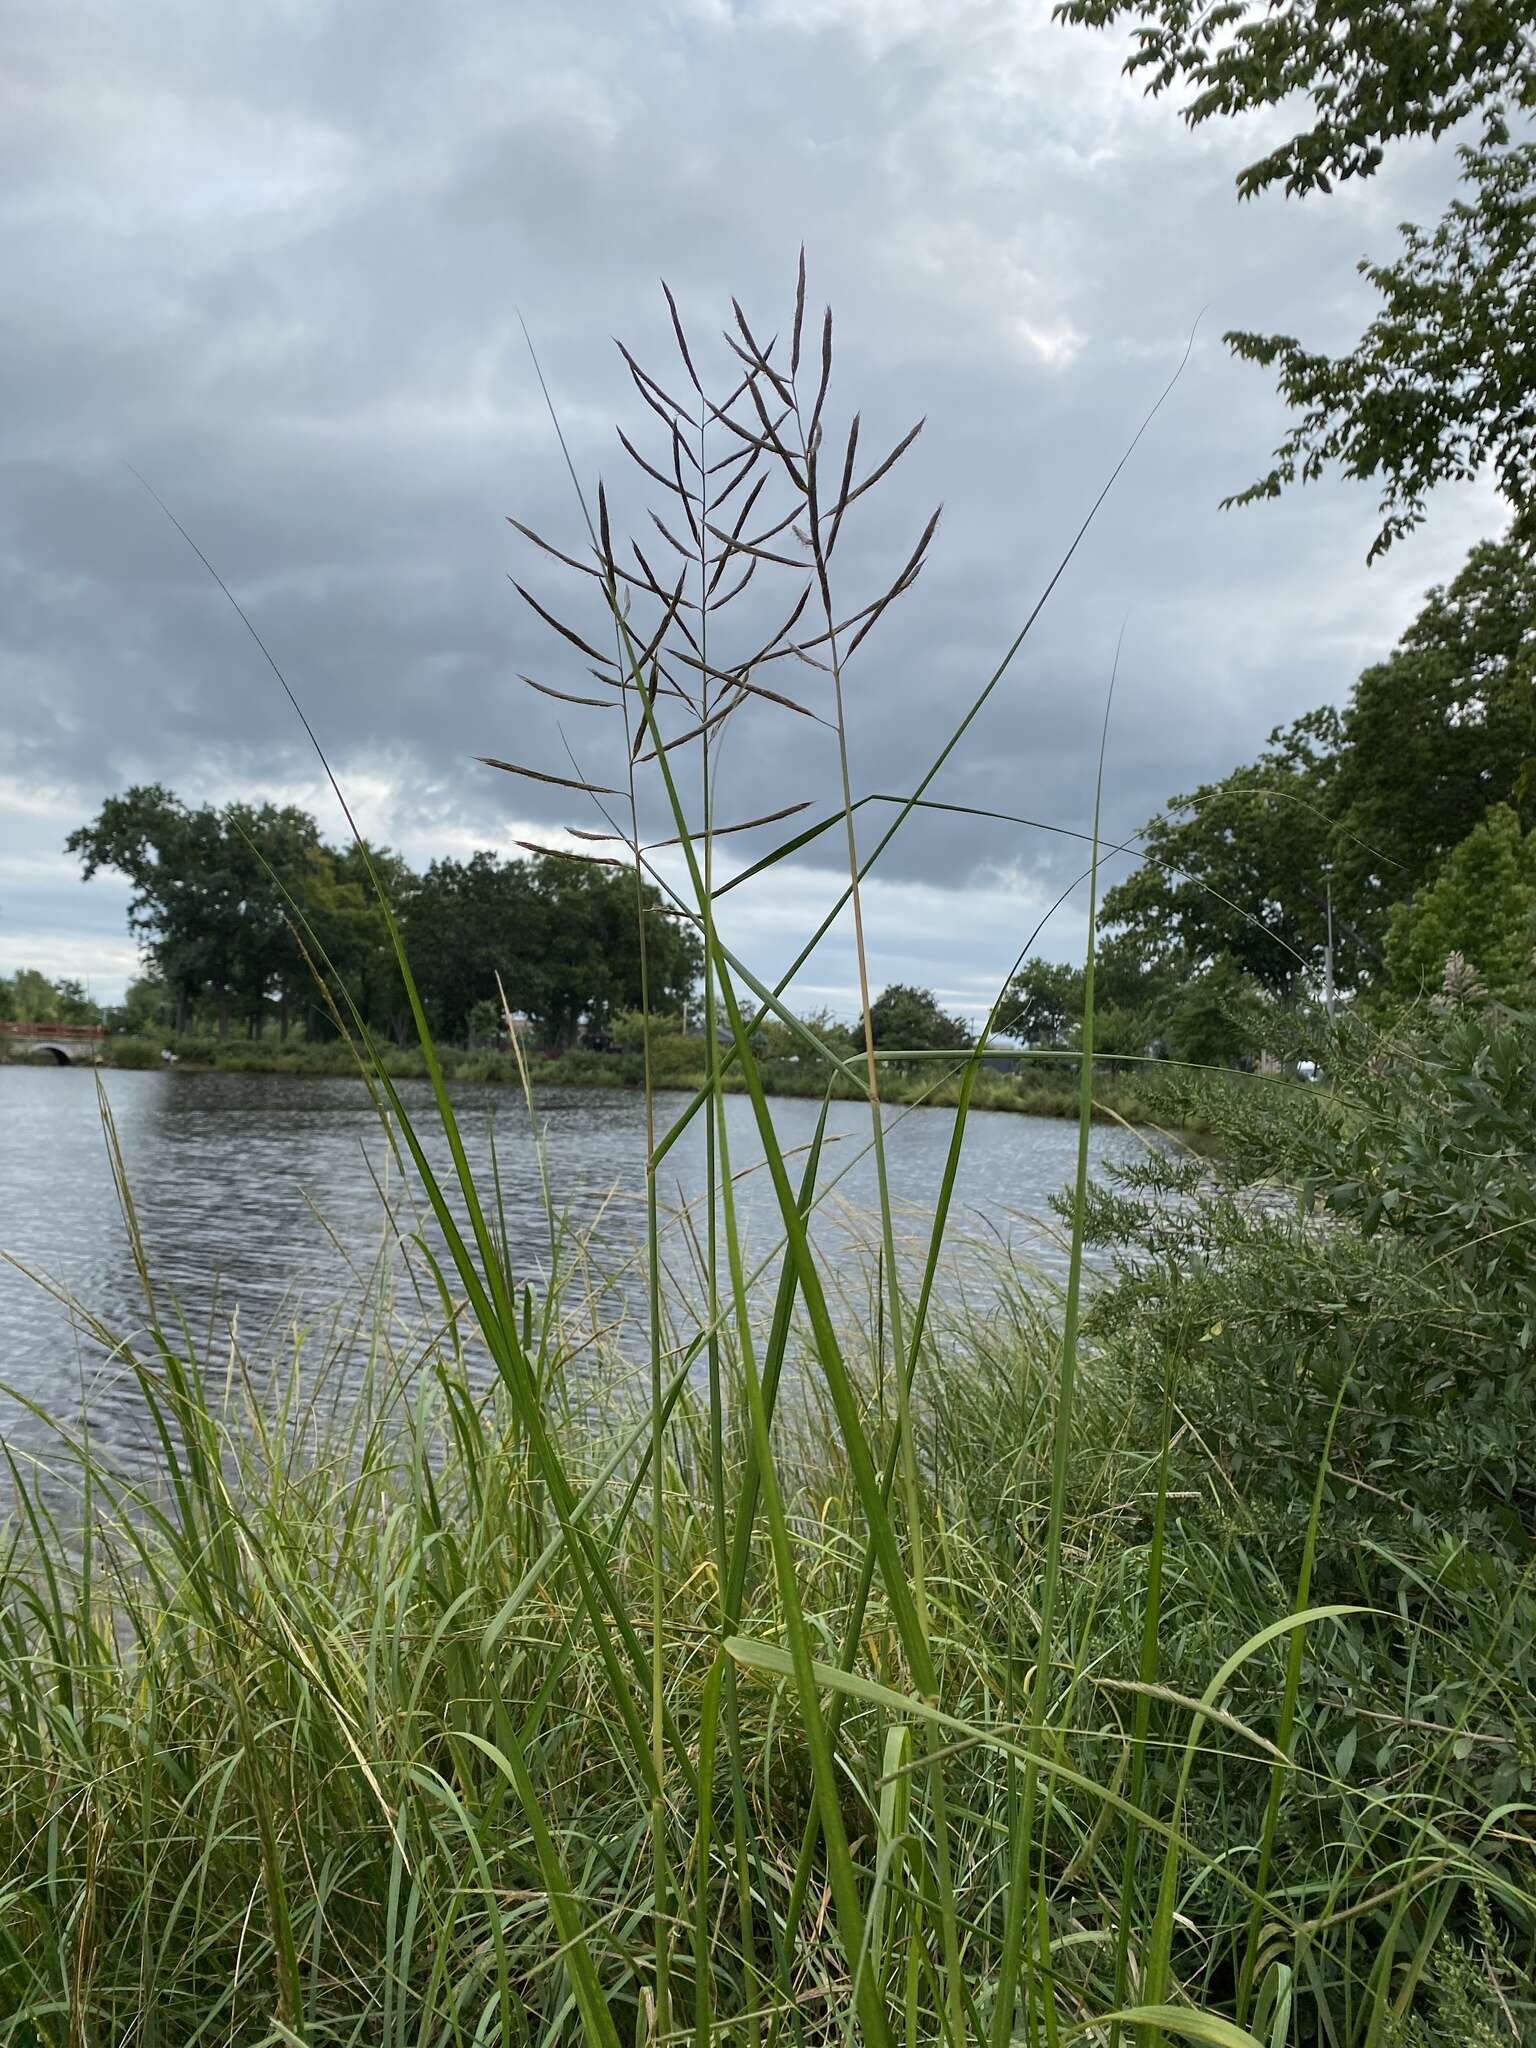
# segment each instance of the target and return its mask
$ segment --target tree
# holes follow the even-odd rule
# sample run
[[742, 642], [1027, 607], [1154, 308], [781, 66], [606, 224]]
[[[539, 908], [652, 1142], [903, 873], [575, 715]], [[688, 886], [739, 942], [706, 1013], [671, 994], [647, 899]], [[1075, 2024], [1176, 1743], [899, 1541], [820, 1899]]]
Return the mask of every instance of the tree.
[[225, 807], [220, 819], [223, 858], [221, 915], [229, 949], [228, 984], [253, 1036], [258, 1035], [272, 1002], [276, 1001], [285, 1035], [291, 1005], [312, 990], [315, 967], [306, 961], [296, 936], [300, 918], [307, 915], [311, 883], [317, 872], [328, 867], [333, 857], [322, 845], [315, 819], [296, 806], [234, 804]]
[[[702, 968], [702, 950], [693, 925], [670, 909], [655, 886], [645, 884], [637, 901], [634, 872], [556, 856], [534, 858], [535, 884], [547, 906], [558, 939], [547, 961], [543, 1003], [531, 1012], [558, 1044], [569, 1043], [579, 1019], [590, 1032], [604, 1032], [612, 1016], [640, 1007], [647, 992], [652, 1015], [679, 1014], [693, 991]], [[642, 953], [641, 917], [644, 921], [644, 957]]]
[[1171, 804], [1144, 829], [1148, 863], [1105, 896], [1104, 921], [1130, 939], [1146, 960], [1189, 968], [1227, 957], [1284, 1000], [1316, 960], [1333, 900], [1337, 981], [1347, 989], [1380, 972], [1390, 913], [1424, 884], [1495, 803], [1511, 804], [1529, 824], [1536, 811], [1536, 563], [1507, 541], [1478, 545], [1449, 587], [1433, 589], [1390, 657], [1363, 670], [1342, 715], [1325, 708], [1274, 734], [1258, 761]]
[[189, 997], [194, 994], [184, 960], [174, 959], [180, 874], [190, 835], [190, 818], [184, 804], [161, 785], [138, 785], [104, 803], [95, 820], [70, 834], [64, 846], [82, 859], [82, 879], [89, 880], [102, 867], [114, 868], [133, 884], [127, 923], [155, 958], [171, 989], [180, 1021]]
[[1001, 1031], [1030, 1045], [1059, 1044], [1078, 1029], [1082, 1017], [1084, 976], [1082, 968], [1033, 956], [1017, 971], [1008, 984], [999, 1013]]
[[[307, 931], [304, 944], [317, 965], [325, 961], [366, 1023], [402, 1044], [409, 1037], [411, 1018], [383, 897], [398, 911], [406, 904], [418, 880], [402, 858], [386, 847], [350, 843], [340, 850], [319, 846], [309, 850], [303, 893]], [[292, 991], [308, 1032], [323, 1036], [334, 1032], [335, 1022], [307, 966], [300, 991]], [[285, 987], [283, 1016], [286, 1021], [290, 991]]]
[[1218, 960], [1189, 979], [1166, 1004], [1162, 1020], [1162, 1045], [1168, 1057], [1198, 1065], [1230, 1065], [1260, 1049], [1268, 1005], [1256, 985], [1229, 960]]
[[130, 979], [122, 1003], [107, 1011], [106, 1021], [110, 1030], [121, 1035], [146, 1036], [165, 1030], [171, 1020], [166, 986], [157, 974], [152, 973]]
[[408, 955], [435, 1030], [461, 1038], [477, 1003], [496, 999], [498, 974], [511, 1007], [533, 1019], [541, 1043], [554, 1051], [573, 1045], [581, 1031], [601, 1032], [612, 1015], [640, 1008], [647, 989], [653, 1013], [680, 1009], [698, 977], [701, 950], [691, 928], [670, 915], [653, 885], [642, 890], [646, 950], [644, 979], [635, 881], [631, 872], [553, 856], [505, 861], [483, 849], [464, 861], [434, 861], [405, 898], [401, 925]]
[[1337, 819], [1336, 854], [1340, 897], [1352, 917], [1381, 944], [1392, 905], [1408, 900], [1496, 804], [1512, 805], [1531, 823], [1536, 805], [1536, 634], [1536, 563], [1508, 542], [1480, 544], [1448, 588], [1434, 588], [1391, 656], [1361, 673], [1345, 715], [1329, 802]]
[[[367, 1000], [399, 1002], [377, 962], [388, 941], [387, 925], [355, 848], [340, 856], [323, 844], [314, 818], [295, 806], [233, 804], [193, 809], [160, 785], [147, 785], [107, 800], [95, 820], [68, 836], [67, 849], [80, 855], [85, 880], [102, 867], [116, 868], [133, 883], [128, 920], [168, 993], [178, 1030], [188, 1028], [201, 1004], [211, 1007], [221, 1036], [239, 1015], [256, 1036], [274, 1010], [284, 1035], [292, 1014], [303, 1014], [322, 1032], [331, 1028], [313, 977], [326, 958], [344, 975], [367, 964]], [[398, 883], [402, 872], [386, 852], [376, 856]]]
[[1270, 471], [1226, 503], [1269, 497], [1336, 464], [1348, 477], [1380, 479], [1382, 524], [1371, 557], [1420, 523], [1433, 485], [1491, 468], [1523, 547], [1536, 540], [1536, 145], [1513, 131], [1536, 107], [1536, 0], [1238, 0], [1212, 7], [1185, 0], [1064, 0], [1055, 18], [1102, 29], [1125, 18], [1137, 25], [1125, 68], [1155, 96], [1181, 82], [1193, 91], [1182, 112], [1188, 125], [1295, 103], [1306, 107], [1302, 127], [1243, 169], [1236, 182], [1244, 200], [1277, 185], [1289, 195], [1329, 192], [1335, 182], [1374, 175], [1392, 143], [1478, 121], [1475, 137], [1458, 147], [1462, 188], [1434, 229], [1405, 225], [1395, 262], [1359, 264], [1383, 305], [1354, 348], [1336, 359], [1308, 351], [1292, 336], [1231, 332], [1224, 338], [1237, 356], [1279, 370], [1279, 390], [1300, 418], [1278, 447]]
[[876, 1047], [891, 1051], [966, 1050], [974, 1043], [974, 1036], [963, 1021], [941, 1010], [932, 991], [895, 983], [884, 989], [871, 1005], [869, 1013], [870, 1035]]
[[1413, 996], [1440, 987], [1449, 956], [1459, 954], [1489, 995], [1510, 996], [1531, 980], [1533, 948], [1536, 944], [1536, 834], [1524, 833], [1513, 809], [1497, 805], [1449, 856], [1436, 878], [1393, 912], [1387, 944], [1387, 956], [1393, 983], [1402, 994]]
[[[1100, 921], [1162, 980], [1182, 979], [1225, 959], [1279, 1000], [1290, 1001], [1318, 961], [1326, 936], [1334, 835], [1329, 810], [1340, 732], [1338, 714], [1325, 708], [1274, 732], [1259, 761], [1170, 802], [1166, 810], [1143, 827], [1144, 863], [1105, 895]], [[1344, 955], [1346, 976], [1364, 973], [1370, 962], [1359, 945]]]
[[542, 962], [550, 937], [545, 908], [534, 887], [531, 863], [521, 860], [502, 863], [494, 852], [481, 850], [464, 862], [451, 858], [434, 861], [412, 885], [401, 908], [401, 927], [406, 953], [434, 1030], [447, 1038], [463, 1038], [476, 1003], [495, 998], [498, 973], [513, 1009], [537, 1015], [543, 988]]
[[83, 983], [73, 977], [61, 977], [54, 984], [54, 1015], [60, 1022], [89, 1025], [100, 1025], [102, 1021], [102, 1009], [89, 995]]
[[[1162, 1010], [1179, 979], [1163, 960], [1148, 952], [1137, 932], [1123, 929], [1106, 932], [1095, 948], [1095, 1042], [1106, 1053], [1138, 1053], [1158, 1034]], [[1074, 1043], [1081, 1027], [1085, 980], [1083, 967], [1033, 957], [1024, 963], [1008, 985], [1000, 1010], [1002, 1031], [1032, 1046]]]
[[[328, 847], [308, 812], [269, 804], [190, 808], [162, 786], [150, 784], [113, 798], [67, 841], [88, 878], [102, 866], [117, 868], [133, 883], [129, 920], [173, 1005], [179, 1030], [211, 1008], [222, 1036], [237, 1015], [258, 1036], [274, 1015], [283, 1036], [296, 1016], [314, 1036], [334, 1031], [332, 1005], [398, 1037], [409, 1029], [409, 1010], [384, 897], [393, 906], [434, 1030], [461, 1039], [478, 1004], [496, 1003], [498, 974], [511, 1004], [537, 1021], [546, 1045], [568, 1047], [582, 1028], [601, 1032], [611, 1014], [638, 1007], [646, 990], [654, 1012], [681, 1008], [697, 977], [701, 952], [693, 928], [675, 917], [650, 884], [639, 895], [630, 870], [548, 856], [504, 861], [491, 851], [435, 862], [419, 877], [386, 848]], [[316, 976], [339, 983], [328, 996]]]
[[46, 976], [34, 968], [21, 968], [4, 984], [5, 1002], [0, 1014], [19, 1021], [44, 1023], [65, 1020], [61, 1009], [60, 988]]

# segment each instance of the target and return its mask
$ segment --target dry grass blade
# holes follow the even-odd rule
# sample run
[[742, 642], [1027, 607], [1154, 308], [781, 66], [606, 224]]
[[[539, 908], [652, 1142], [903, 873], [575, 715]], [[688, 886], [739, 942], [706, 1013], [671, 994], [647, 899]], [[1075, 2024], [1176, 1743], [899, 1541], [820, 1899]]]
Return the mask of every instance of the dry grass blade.
[[675, 736], [666, 739], [663, 748], [655, 748], [637, 757], [637, 764], [648, 763], [659, 758], [662, 751], [669, 753], [715, 729], [744, 701], [747, 693], [738, 686], [736, 693], [693, 727]]
[[818, 715], [793, 699], [756, 681], [754, 671], [774, 656], [772, 651], [779, 640], [793, 628], [809, 599], [811, 586], [806, 585], [793, 612], [765, 647], [735, 668], [725, 669], [706, 662], [700, 658], [678, 651], [673, 658], [699, 673], [705, 683], [716, 682], [757, 695], [812, 717]]
[[671, 396], [637, 361], [625, 345], [615, 337], [615, 343], [642, 398], [668, 425], [669, 431], [673, 429], [679, 419], [697, 431], [699, 423], [685, 407]]
[[806, 565], [804, 559], [783, 555], [741, 539], [732, 540], [727, 532], [710, 524], [706, 529], [712, 537], [728, 545], [733, 553], [750, 555], [758, 560], [804, 572]]
[[680, 481], [676, 482], [653, 464], [638, 450], [622, 428], [616, 428], [617, 436], [626, 453], [637, 467], [672, 494], [687, 497], [687, 493], [682, 488]]
[[[667, 601], [661, 618], [653, 633], [634, 658], [633, 669], [642, 671], [653, 664], [667, 632], [678, 617], [681, 608], [684, 588], [688, 571], [685, 567]], [[656, 679], [653, 674], [650, 690], [654, 700]]]
[[[750, 368], [741, 378], [726, 398], [719, 402], [706, 399], [706, 425], [712, 423], [730, 424], [733, 409], [745, 395], [754, 375]], [[734, 450], [705, 464], [704, 475], [714, 475], [742, 458], [742, 450]]]
[[[738, 521], [737, 536], [732, 542], [733, 546], [744, 545], [761, 550], [767, 542], [774, 539], [787, 529], [792, 529], [797, 539], [805, 546], [810, 547], [810, 538], [796, 522], [804, 518], [804, 507], [795, 504], [788, 511], [770, 525], [742, 542], [739, 536], [739, 527], [743, 522]], [[717, 528], [711, 530], [717, 537], [721, 537]]]
[[711, 596], [706, 608], [711, 612], [722, 610], [743, 592], [754, 576], [758, 565], [755, 560], [749, 559], [742, 575], [730, 588], [717, 597]]
[[624, 793], [620, 790], [578, 778], [569, 778], [494, 757], [478, 756], [478, 760], [483, 764], [497, 770], [543, 783], [575, 790], [592, 795], [618, 796]]
[[[596, 680], [611, 690], [622, 692], [635, 690], [636, 685], [625, 675], [591, 669], [587, 672]], [[662, 679], [660, 694], [677, 698], [694, 709], [694, 701], [691, 695], [671, 677], [664, 664], [659, 664]]]
[[832, 365], [833, 316], [830, 305], [825, 310], [822, 334], [821, 361], [821, 377], [806, 436], [807, 450], [813, 450], [819, 442], [822, 415], [830, 385]]
[[940, 506], [932, 514], [912, 554], [898, 577], [883, 596], [874, 603], [869, 614], [848, 646], [844, 658], [850, 658], [873, 629], [889, 605], [909, 588], [920, 572], [927, 549], [936, 530], [942, 511]]
[[843, 636], [886, 602], [886, 597], [882, 595], [871, 600], [834, 624], [805, 639], [795, 641], [783, 647], [776, 646], [761, 658], [774, 661], [794, 657], [823, 670], [826, 664], [811, 659], [811, 650], [818, 647], [827, 647], [835, 641], [840, 642]]
[[[648, 730], [654, 728], [654, 713], [660, 682], [659, 665], [653, 662], [651, 666], [649, 683], [644, 692], [648, 715], [639, 722], [631, 750], [631, 762], [638, 759]], [[642, 665], [637, 662], [637, 674]]]
[[729, 535], [727, 545], [718, 558], [706, 589], [706, 601], [713, 596], [730, 561], [734, 544], [751, 512], [767, 483], [766, 476], [758, 479], [744, 501]]
[[[724, 826], [711, 824], [689, 834], [690, 838], [701, 839], [706, 835], [716, 838], [746, 831], [795, 815], [810, 807], [810, 800], [806, 799], [758, 817]], [[653, 851], [681, 843], [681, 837], [672, 837], [650, 843], [646, 850]]]
[[695, 547], [702, 547], [702, 538], [691, 495], [683, 483], [681, 464], [683, 447], [680, 435], [675, 430], [672, 439], [672, 454], [678, 493], [683, 505]]
[[615, 594], [613, 587], [617, 573], [605, 485], [600, 479], [598, 485], [598, 523], [599, 549], [605, 575], [610, 585], [610, 602]]
[[861, 418], [859, 413], [855, 411], [850, 424], [838, 494], [827, 544], [826, 551], [829, 558], [835, 546], [843, 514], [846, 508], [860, 431]]
[[[757, 384], [753, 381], [748, 388], [762, 429], [762, 442], [770, 452], [777, 456], [796, 489], [804, 496], [806, 489], [806, 481], [793, 455], [779, 433], [779, 428], [793, 415], [787, 410], [779, 415], [778, 421], [771, 420]], [[735, 427], [746, 438], [751, 438], [743, 428]], [[735, 422], [726, 422], [734, 427]]]
[[596, 698], [564, 691], [539, 681], [525, 674], [520, 674], [519, 680], [536, 692], [558, 700], [580, 706], [610, 710], [618, 708], [614, 700]]
[[673, 293], [664, 278], [660, 284], [667, 303], [678, 348], [691, 383], [702, 399], [704, 392], [695, 369]]
[[759, 697], [823, 724], [828, 722], [809, 707], [787, 695], [760, 683], [746, 671], [722, 678], [738, 690], [750, 696]]
[[779, 430], [792, 415], [788, 408], [775, 419], [770, 421], [754, 381], [749, 383], [747, 388], [759, 416], [760, 432], [754, 432], [724, 412], [715, 415], [719, 423], [744, 444], [744, 450], [738, 451], [735, 459], [740, 460], [747, 454], [759, 455], [770, 451], [788, 461], [788, 454], [779, 437]]
[[543, 857], [579, 862], [591, 865], [627, 870], [631, 863], [613, 857], [584, 853], [571, 849], [518, 839], [514, 842], [519, 848]]
[[[628, 579], [652, 596], [659, 599], [666, 605], [670, 605], [674, 586], [663, 582], [652, 567], [636, 541], [631, 536], [630, 549], [640, 569], [639, 576]], [[685, 599], [682, 608], [691, 608]]]
[[753, 670], [774, 656], [775, 651], [794, 629], [810, 600], [814, 586], [812, 582], [807, 581], [785, 621], [744, 665], [748, 670]]
[[508, 577], [521, 598], [555, 631], [592, 660], [602, 664], [605, 658], [597, 648], [593, 646], [572, 628], [562, 622], [513, 578]]
[[791, 353], [791, 379], [797, 374], [800, 360], [806, 293], [806, 268], [805, 249], [802, 243], [799, 253], [795, 305], [793, 319]]
[[591, 564], [583, 562], [565, 553], [546, 540], [535, 530], [512, 515], [505, 515], [507, 523], [539, 549], [578, 573], [601, 580], [601, 572]]
[[[696, 608], [680, 594], [693, 563], [686, 560], [677, 585], [670, 590], [660, 582], [637, 542], [631, 540], [631, 548], [647, 579], [652, 594], [662, 599], [668, 623], [677, 625], [691, 648], [698, 651], [699, 643], [683, 616], [684, 611]], [[649, 660], [661, 643], [654, 636], [642, 652], [641, 660]], [[625, 668], [631, 666], [627, 654]]]
[[718, 514], [722, 512], [741, 484], [754, 475], [767, 452], [765, 447], [754, 447], [739, 451], [733, 459], [738, 466], [735, 474], [715, 492], [711, 500], [711, 510]]
[[751, 331], [739, 302], [733, 296], [732, 307], [738, 326], [746, 342], [748, 353], [744, 353], [728, 333], [724, 337], [728, 345], [753, 370], [766, 377], [772, 384], [781, 402], [792, 409], [794, 401], [791, 389], [771, 366], [771, 354], [778, 341], [776, 335], [764, 349], [758, 345]]
[[681, 540], [670, 530], [657, 512], [653, 508], [647, 513], [653, 524], [670, 546], [691, 566], [697, 559], [697, 540], [692, 546]]
[[848, 474], [852, 466], [852, 436], [851, 438], [842, 491], [834, 513], [834, 529], [849, 506], [883, 479], [922, 433], [925, 423], [925, 417], [919, 420], [880, 463], [855, 488], [848, 489]]

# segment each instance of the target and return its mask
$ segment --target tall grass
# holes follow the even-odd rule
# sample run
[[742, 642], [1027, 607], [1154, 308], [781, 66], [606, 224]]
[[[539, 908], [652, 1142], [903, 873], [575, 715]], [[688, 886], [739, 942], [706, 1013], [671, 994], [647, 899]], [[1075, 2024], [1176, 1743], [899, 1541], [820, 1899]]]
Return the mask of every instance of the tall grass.
[[[1347, 1687], [1346, 1600], [1309, 1600], [1323, 1484], [1298, 1497], [1302, 1558], [1255, 1541], [1216, 1461], [1181, 1443], [1171, 1384], [1148, 1436], [1121, 1357], [1085, 1348], [1079, 1326], [1092, 1081], [1092, 937], [1068, 1280], [1062, 1299], [1008, 1271], [985, 1318], [942, 1305], [941, 1255], [986, 1038], [952, 1071], [953, 1135], [917, 1266], [900, 1256], [884, 1160], [883, 1049], [844, 1060], [795, 1016], [782, 993], [846, 909], [867, 989], [861, 885], [1010, 668], [1039, 606], [870, 849], [859, 843], [847, 707], [862, 644], [919, 575], [938, 515], [874, 591], [842, 592], [838, 539], [916, 435], [861, 471], [857, 415], [833, 442], [831, 315], [808, 343], [803, 263], [786, 345], [760, 343], [737, 308], [729, 390], [712, 400], [675, 307], [676, 377], [625, 362], [662, 443], [634, 460], [663, 493], [664, 575], [638, 540], [621, 549], [600, 491], [574, 549], [526, 537], [581, 578], [588, 605], [574, 620], [524, 593], [611, 701], [624, 740], [610, 770], [493, 763], [580, 791], [601, 811], [606, 851], [664, 890], [703, 942], [710, 1070], [679, 1119], [662, 1124], [648, 1056], [647, 1361], [638, 1395], [597, 1378], [581, 1251], [549, 1190], [550, 1260], [538, 1278], [511, 1269], [494, 1186], [477, 1185], [408, 959], [399, 954], [451, 1171], [440, 1179], [378, 1048], [335, 995], [426, 1213], [413, 1257], [435, 1294], [435, 1327], [370, 1320], [371, 1371], [350, 1403], [316, 1379], [272, 1405], [241, 1397], [238, 1363], [201, 1360], [144, 1266], [146, 1338], [103, 1332], [133, 1375], [165, 1469], [163, 1490], [114, 1475], [86, 1439], [58, 1430], [81, 1513], [57, 1521], [54, 1489], [19, 1467], [0, 1613], [0, 2042], [266, 2043], [925, 2042], [1388, 2043], [1400, 2034], [1459, 1897], [1505, 1902], [1485, 1836], [1524, 1817], [1466, 1814], [1441, 1766], [1465, 1727], [1428, 1733], [1392, 1779], [1361, 1785], [1311, 1744], [1297, 1703], [1303, 1669]], [[834, 757], [848, 885], [777, 984], [763, 982], [730, 942], [716, 809], [722, 735], [749, 718], [787, 719]], [[777, 1137], [754, 1031], [776, 1015], [829, 1081], [865, 1094], [880, 1193], [860, 1314], [817, 1250], [822, 1148], [791, 1159]], [[696, 1123], [707, 1154], [707, 1197], [686, 1241], [703, 1288], [673, 1292], [658, 1183], [670, 1151]], [[777, 1250], [754, 1263], [744, 1241], [723, 1095], [745, 1090], [777, 1214]]]

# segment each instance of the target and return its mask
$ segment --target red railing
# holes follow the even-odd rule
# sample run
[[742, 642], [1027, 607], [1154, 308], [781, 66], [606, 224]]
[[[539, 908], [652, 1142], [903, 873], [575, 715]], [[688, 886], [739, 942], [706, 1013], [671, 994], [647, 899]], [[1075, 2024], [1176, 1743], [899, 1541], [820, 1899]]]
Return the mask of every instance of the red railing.
[[12, 1037], [78, 1041], [100, 1041], [107, 1035], [103, 1026], [77, 1023], [31, 1023], [0, 1020], [0, 1033]]

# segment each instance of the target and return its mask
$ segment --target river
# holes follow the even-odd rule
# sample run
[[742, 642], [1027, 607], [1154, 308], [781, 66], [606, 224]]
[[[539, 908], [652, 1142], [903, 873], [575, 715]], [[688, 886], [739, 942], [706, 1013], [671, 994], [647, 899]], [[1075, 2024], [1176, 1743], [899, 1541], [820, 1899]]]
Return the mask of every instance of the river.
[[[295, 1328], [328, 1329], [338, 1309], [355, 1317], [384, 1244], [418, 1227], [418, 1192], [392, 1160], [388, 1140], [361, 1082], [347, 1079], [164, 1071], [101, 1073], [162, 1318], [183, 1316], [203, 1355], [222, 1368], [235, 1329], [243, 1353], [267, 1370], [292, 1351]], [[61, 1296], [77, 1303], [118, 1339], [136, 1340], [147, 1322], [144, 1294], [115, 1190], [94, 1073], [78, 1068], [0, 1066], [0, 1250], [19, 1264], [0, 1262], [0, 1381], [54, 1416], [87, 1416], [102, 1446], [133, 1460], [144, 1455], [142, 1416], [121, 1367]], [[631, 1091], [551, 1088], [535, 1095], [536, 1114], [568, 1246], [582, 1238], [599, 1295], [593, 1319], [628, 1322], [617, 1341], [632, 1352], [644, 1305], [633, 1253], [643, 1237], [644, 1098]], [[969, 1119], [943, 1279], [952, 1294], [990, 1285], [1000, 1245], [1023, 1264], [1060, 1272], [1063, 1247], [1046, 1201], [1073, 1173], [1077, 1129], [1068, 1121], [979, 1111]], [[552, 1258], [537, 1149], [520, 1096], [494, 1084], [461, 1084], [453, 1090], [471, 1160], [489, 1205], [496, 1185], [514, 1272], [538, 1285]], [[865, 1106], [840, 1102], [830, 1113], [816, 1244], [833, 1279], [862, 1299], [875, 1181]], [[915, 1244], [938, 1191], [954, 1119], [947, 1110], [889, 1111], [886, 1150], [904, 1240]], [[748, 1102], [732, 1096], [726, 1124], [748, 1250], [757, 1257], [773, 1249], [777, 1214]], [[686, 1217], [704, 1185], [701, 1120], [673, 1148], [661, 1177], [671, 1278], [686, 1288], [691, 1265]], [[781, 1098], [771, 1108], [782, 1144], [803, 1148], [814, 1132], [818, 1104]], [[46, 1433], [24, 1406], [8, 1399], [0, 1428], [13, 1446], [41, 1449]], [[1137, 1153], [1138, 1139], [1114, 1126], [1092, 1131], [1094, 1168]], [[426, 1084], [399, 1084], [407, 1113], [423, 1132], [434, 1127]], [[662, 1127], [688, 1105], [682, 1094], [657, 1098]], [[448, 1165], [440, 1135], [429, 1146], [440, 1169]]]

